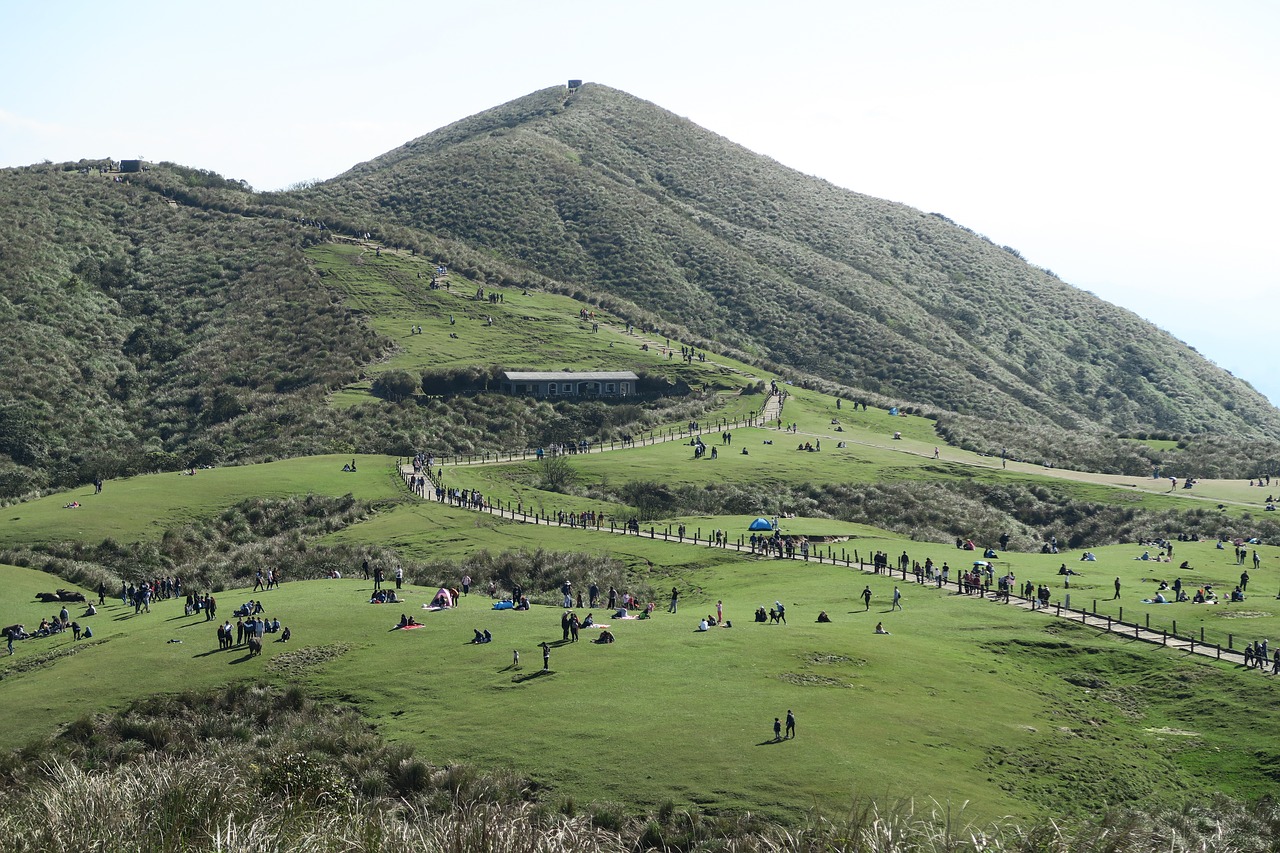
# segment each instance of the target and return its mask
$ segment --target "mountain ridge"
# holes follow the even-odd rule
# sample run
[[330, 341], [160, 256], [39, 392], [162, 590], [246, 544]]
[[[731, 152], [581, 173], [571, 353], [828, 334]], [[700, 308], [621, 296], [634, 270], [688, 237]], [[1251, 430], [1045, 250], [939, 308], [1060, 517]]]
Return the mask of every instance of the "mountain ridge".
[[[769, 359], [887, 395], [980, 416], [1051, 423], [1070, 429], [1219, 431], [1246, 436], [1280, 436], [1280, 414], [1259, 393], [1135, 314], [1086, 294], [944, 217], [856, 193], [777, 164], [647, 102], [594, 83], [570, 93], [560, 86], [538, 91], [416, 139], [307, 191], [334, 206], [449, 237], [551, 278], [602, 288], [683, 323], [699, 333]], [[798, 315], [834, 325], [864, 326], [864, 333], [818, 334], [785, 317]], [[777, 324], [786, 331], [772, 336], [747, 332], [755, 324]], [[1199, 398], [1212, 402], [1188, 411], [1182, 403]]]

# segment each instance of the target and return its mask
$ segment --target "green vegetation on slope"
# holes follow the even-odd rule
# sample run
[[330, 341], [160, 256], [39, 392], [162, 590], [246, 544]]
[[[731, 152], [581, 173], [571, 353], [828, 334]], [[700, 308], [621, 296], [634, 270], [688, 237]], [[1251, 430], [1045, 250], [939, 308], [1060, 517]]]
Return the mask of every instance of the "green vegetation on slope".
[[904, 400], [1008, 422], [1232, 434], [1280, 437], [1280, 416], [1258, 393], [1134, 314], [1108, 305], [944, 218], [846, 191], [780, 166], [636, 98], [603, 86], [589, 84], [571, 95], [558, 87], [542, 90], [426, 135], [302, 194], [315, 204], [466, 243], [508, 263], [572, 285], [612, 293], [704, 336], [785, 365]]

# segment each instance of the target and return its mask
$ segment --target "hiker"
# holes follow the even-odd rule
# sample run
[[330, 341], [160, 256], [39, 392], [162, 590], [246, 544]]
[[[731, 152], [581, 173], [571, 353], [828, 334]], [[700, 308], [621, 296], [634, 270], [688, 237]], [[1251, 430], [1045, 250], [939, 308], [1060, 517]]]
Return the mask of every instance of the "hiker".
[[790, 739], [795, 737], [795, 718], [793, 712], [789, 709], [786, 715], [786, 733], [785, 737]]

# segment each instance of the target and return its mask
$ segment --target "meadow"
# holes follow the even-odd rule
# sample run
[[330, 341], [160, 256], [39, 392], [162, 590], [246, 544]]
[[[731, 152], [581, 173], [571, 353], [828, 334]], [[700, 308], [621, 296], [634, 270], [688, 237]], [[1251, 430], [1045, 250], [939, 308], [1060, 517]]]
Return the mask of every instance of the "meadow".
[[[606, 554], [626, 565], [634, 584], [659, 602], [654, 619], [613, 621], [598, 607], [593, 614], [617, 634], [616, 644], [562, 643], [555, 592], [539, 591], [530, 612], [493, 611], [488, 596], [474, 593], [449, 612], [422, 611], [444, 577], [411, 579], [403, 605], [369, 605], [372, 583], [359, 579], [356, 565], [343, 578], [296, 581], [258, 597], [247, 589], [221, 591], [219, 617], [246, 599], [259, 597], [295, 636], [289, 645], [269, 642], [262, 658], [216, 649], [211, 622], [182, 615], [181, 602], [160, 602], [141, 616], [114, 600], [88, 620], [96, 634], [89, 644], [58, 638], [26, 641], [0, 666], [10, 707], [22, 708], [0, 740], [14, 748], [88, 712], [119, 708], [135, 696], [253, 681], [304, 687], [313, 696], [356, 707], [390, 740], [412, 744], [433, 761], [518, 771], [554, 800], [619, 801], [641, 810], [672, 801], [719, 813], [752, 812], [791, 822], [813, 807], [836, 813], [856, 795], [882, 802], [930, 797], [967, 807], [974, 818], [1086, 813], [1114, 803], [1159, 803], [1192, 788], [1252, 797], [1266, 790], [1271, 684], [1263, 677], [1009, 607], [836, 566], [752, 557], [727, 549], [508, 521], [430, 501], [403, 501], [324, 540], [380, 543], [409, 558], [464, 568], [479, 550], [541, 549]], [[783, 531], [840, 538], [841, 547], [959, 563], [973, 554], [829, 519], [784, 519]], [[172, 507], [185, 494], [178, 516], [216, 509], [236, 491], [202, 471], [194, 479], [162, 475], [109, 484], [104, 493]], [[319, 490], [361, 480], [372, 495], [385, 493], [391, 460], [360, 460], [360, 473], [344, 482], [325, 458], [232, 470], [245, 482], [309, 483]], [[1107, 608], [1112, 576], [1122, 576], [1128, 619], [1158, 566], [1133, 560], [1135, 546], [1109, 546], [1076, 582], [1075, 594]], [[6, 566], [2, 622], [34, 624], [57, 608], [32, 602], [33, 593], [57, 585], [47, 574]], [[1264, 632], [1276, 627], [1270, 606], [1153, 607], [1157, 615], [1245, 624]], [[1176, 556], [1190, 558], [1202, 577], [1231, 582], [1235, 561], [1209, 543], [1179, 544]], [[1058, 599], [1057, 555], [1005, 554], [1007, 565], [1021, 577], [1051, 583]], [[800, 733], [792, 742], [772, 743], [771, 720], [794, 709]], [[787, 607], [788, 625], [755, 624], [751, 612], [779, 601]], [[699, 633], [693, 629], [719, 600], [733, 626]], [[72, 535], [78, 511], [53, 512], [47, 535]], [[684, 524], [741, 529], [749, 518], [690, 518]], [[423, 630], [392, 630], [402, 612], [422, 620]], [[665, 589], [682, 589], [678, 614], [666, 614]], [[542, 674], [539, 642], [552, 643], [550, 673]], [[888, 611], [894, 583], [904, 590], [905, 608]], [[474, 629], [492, 631], [492, 645], [470, 645]], [[858, 597], [865, 585], [874, 591], [869, 612]], [[831, 614], [832, 624], [815, 624], [819, 609]], [[1275, 584], [1274, 569], [1254, 582]], [[883, 620], [891, 635], [871, 632]], [[1259, 549], [1274, 565], [1274, 548]]]
[[[293, 632], [290, 644], [269, 641], [261, 657], [216, 648], [212, 623], [164, 600], [142, 615], [111, 597], [96, 617], [71, 616], [94, 629], [94, 638], [77, 644], [65, 635], [21, 642], [0, 667], [9, 722], [0, 733], [0, 747], [31, 752], [83, 717], [117, 711], [139, 697], [262, 683], [354, 710], [383, 739], [415, 748], [429, 761], [531, 779], [530, 797], [571, 814], [575, 803], [612, 803], [635, 815], [677, 806], [715, 815], [753, 815], [795, 826], [815, 813], [841, 815], [855, 802], [936, 801], [980, 822], [1001, 817], [1077, 819], [1119, 804], [1158, 809], [1212, 791], [1250, 802], [1272, 790], [1278, 736], [1271, 678], [984, 599], [863, 572], [856, 566], [765, 558], [704, 544], [709, 530], [724, 529], [736, 543], [771, 494], [820, 510], [779, 518], [784, 534], [811, 537], [845, 558], [879, 551], [961, 568], [977, 556], [940, 537], [903, 531], [899, 514], [857, 521], [837, 517], [843, 488], [887, 486], [927, 495], [955, 525], [968, 524], [971, 507], [950, 508], [945, 488], [1007, 489], [1011, 504], [992, 524], [1014, 523], [1018, 546], [999, 555], [997, 570], [1052, 587], [1054, 599], [1172, 628], [1222, 643], [1279, 636], [1280, 550], [1264, 543], [1243, 604], [1147, 606], [1160, 579], [1229, 591], [1241, 574], [1230, 545], [1176, 541], [1173, 564], [1134, 559], [1159, 549], [1130, 542], [1092, 547], [1097, 562], [1079, 562], [1080, 549], [1042, 555], [1036, 535], [1062, 521], [1016, 523], [1023, 495], [1058, 496], [1080, 512], [1124, 511], [1234, 531], [1262, 521], [1257, 488], [1225, 479], [1171, 492], [1166, 482], [1035, 466], [959, 450], [939, 441], [931, 419], [871, 408], [782, 382], [788, 395], [779, 424], [733, 430], [733, 444], [720, 445], [716, 426], [706, 438], [719, 458], [694, 460], [681, 423], [649, 412], [646, 434], [672, 440], [568, 458], [572, 483], [551, 491], [537, 462], [440, 465], [445, 487], [481, 490], [490, 500], [544, 513], [594, 509], [618, 524], [638, 513], [639, 484], [657, 484], [680, 497], [647, 514], [638, 536], [518, 522], [408, 495], [392, 455], [334, 455], [107, 480], [101, 495], [84, 486], [4, 508], [0, 547], [35, 549], [66, 543], [156, 542], [184, 525], [219, 517], [249, 498], [349, 495], [374, 507], [368, 517], [291, 546], [353, 554], [378, 548], [380, 565], [411, 567], [402, 605], [369, 605], [371, 586], [352, 561], [338, 578], [292, 578], [278, 591], [218, 587], [219, 618], [253, 597]], [[597, 333], [577, 319], [582, 303], [555, 294], [504, 292], [500, 304], [467, 300], [469, 283], [455, 278], [449, 290], [426, 289], [423, 258], [348, 244], [311, 249], [313, 261], [399, 349], [371, 371], [421, 371], [481, 361], [524, 367], [644, 368], [709, 389], [708, 423], [759, 411], [756, 383], [781, 378], [724, 357], [682, 366], [606, 315]], [[563, 643], [555, 579], [532, 591], [529, 612], [494, 611], [479, 567], [509, 552], [581, 554], [621, 568], [624, 587], [658, 603], [652, 620], [615, 620], [600, 606], [590, 612], [616, 633], [616, 644]], [[68, 583], [29, 566], [1, 566], [0, 624], [35, 624], [57, 612], [34, 595]], [[370, 378], [330, 397], [334, 409], [380, 413]], [[477, 589], [448, 612], [424, 611], [440, 583], [455, 585], [470, 570]], [[774, 742], [771, 722], [791, 709], [799, 720], [796, 739]], [[750, 615], [779, 601], [787, 608], [787, 625], [757, 624]], [[694, 630], [719, 601], [734, 627]], [[665, 541], [663, 535], [682, 524], [703, 543]], [[692, 511], [699, 492], [717, 496], [719, 512]], [[736, 490], [751, 510], [724, 510], [726, 490]], [[395, 630], [402, 612], [424, 622], [421, 630]], [[681, 590], [679, 613], [667, 614], [667, 592]], [[490, 630], [492, 644], [470, 644], [474, 630]], [[905, 596], [901, 612], [889, 608], [895, 584]], [[551, 644], [549, 671], [542, 672], [541, 642]], [[1065, 588], [1060, 565], [1082, 572]], [[795, 449], [820, 440], [820, 453]]]

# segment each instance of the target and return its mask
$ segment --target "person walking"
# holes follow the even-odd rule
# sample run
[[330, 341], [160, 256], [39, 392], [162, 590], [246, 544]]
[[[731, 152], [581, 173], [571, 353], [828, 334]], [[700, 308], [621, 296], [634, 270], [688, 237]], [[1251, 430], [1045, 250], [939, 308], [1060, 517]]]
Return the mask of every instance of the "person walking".
[[1113, 600], [1119, 599], [1121, 591], [1121, 581], [1119, 577], [1116, 577], [1114, 581], [1114, 593]]
[[776, 742], [782, 740], [782, 727], [781, 720], [776, 717], [773, 723], [774, 741]]
[[395, 577], [396, 589], [401, 589], [403, 581], [404, 573], [402, 566], [397, 566], [395, 572]]
[[549, 671], [550, 646], [545, 642], [540, 643], [543, 654], [543, 672]]
[[1240, 583], [1241, 591], [1243, 592], [1247, 591], [1247, 587], [1250, 577], [1247, 571], [1241, 573], [1240, 579]]
[[786, 738], [790, 739], [795, 737], [795, 718], [793, 712], [789, 709], [786, 716], [786, 722], [785, 726], [786, 732]]
[[864, 589], [861, 595], [864, 601], [864, 610], [868, 612], [872, 595], [869, 585], [863, 588]]
[[902, 610], [901, 599], [901, 594], [899, 589], [896, 585], [894, 588], [891, 610], [895, 609]]
[[384, 571], [382, 567], [377, 567], [374, 572], [374, 591], [380, 590], [385, 577]]

